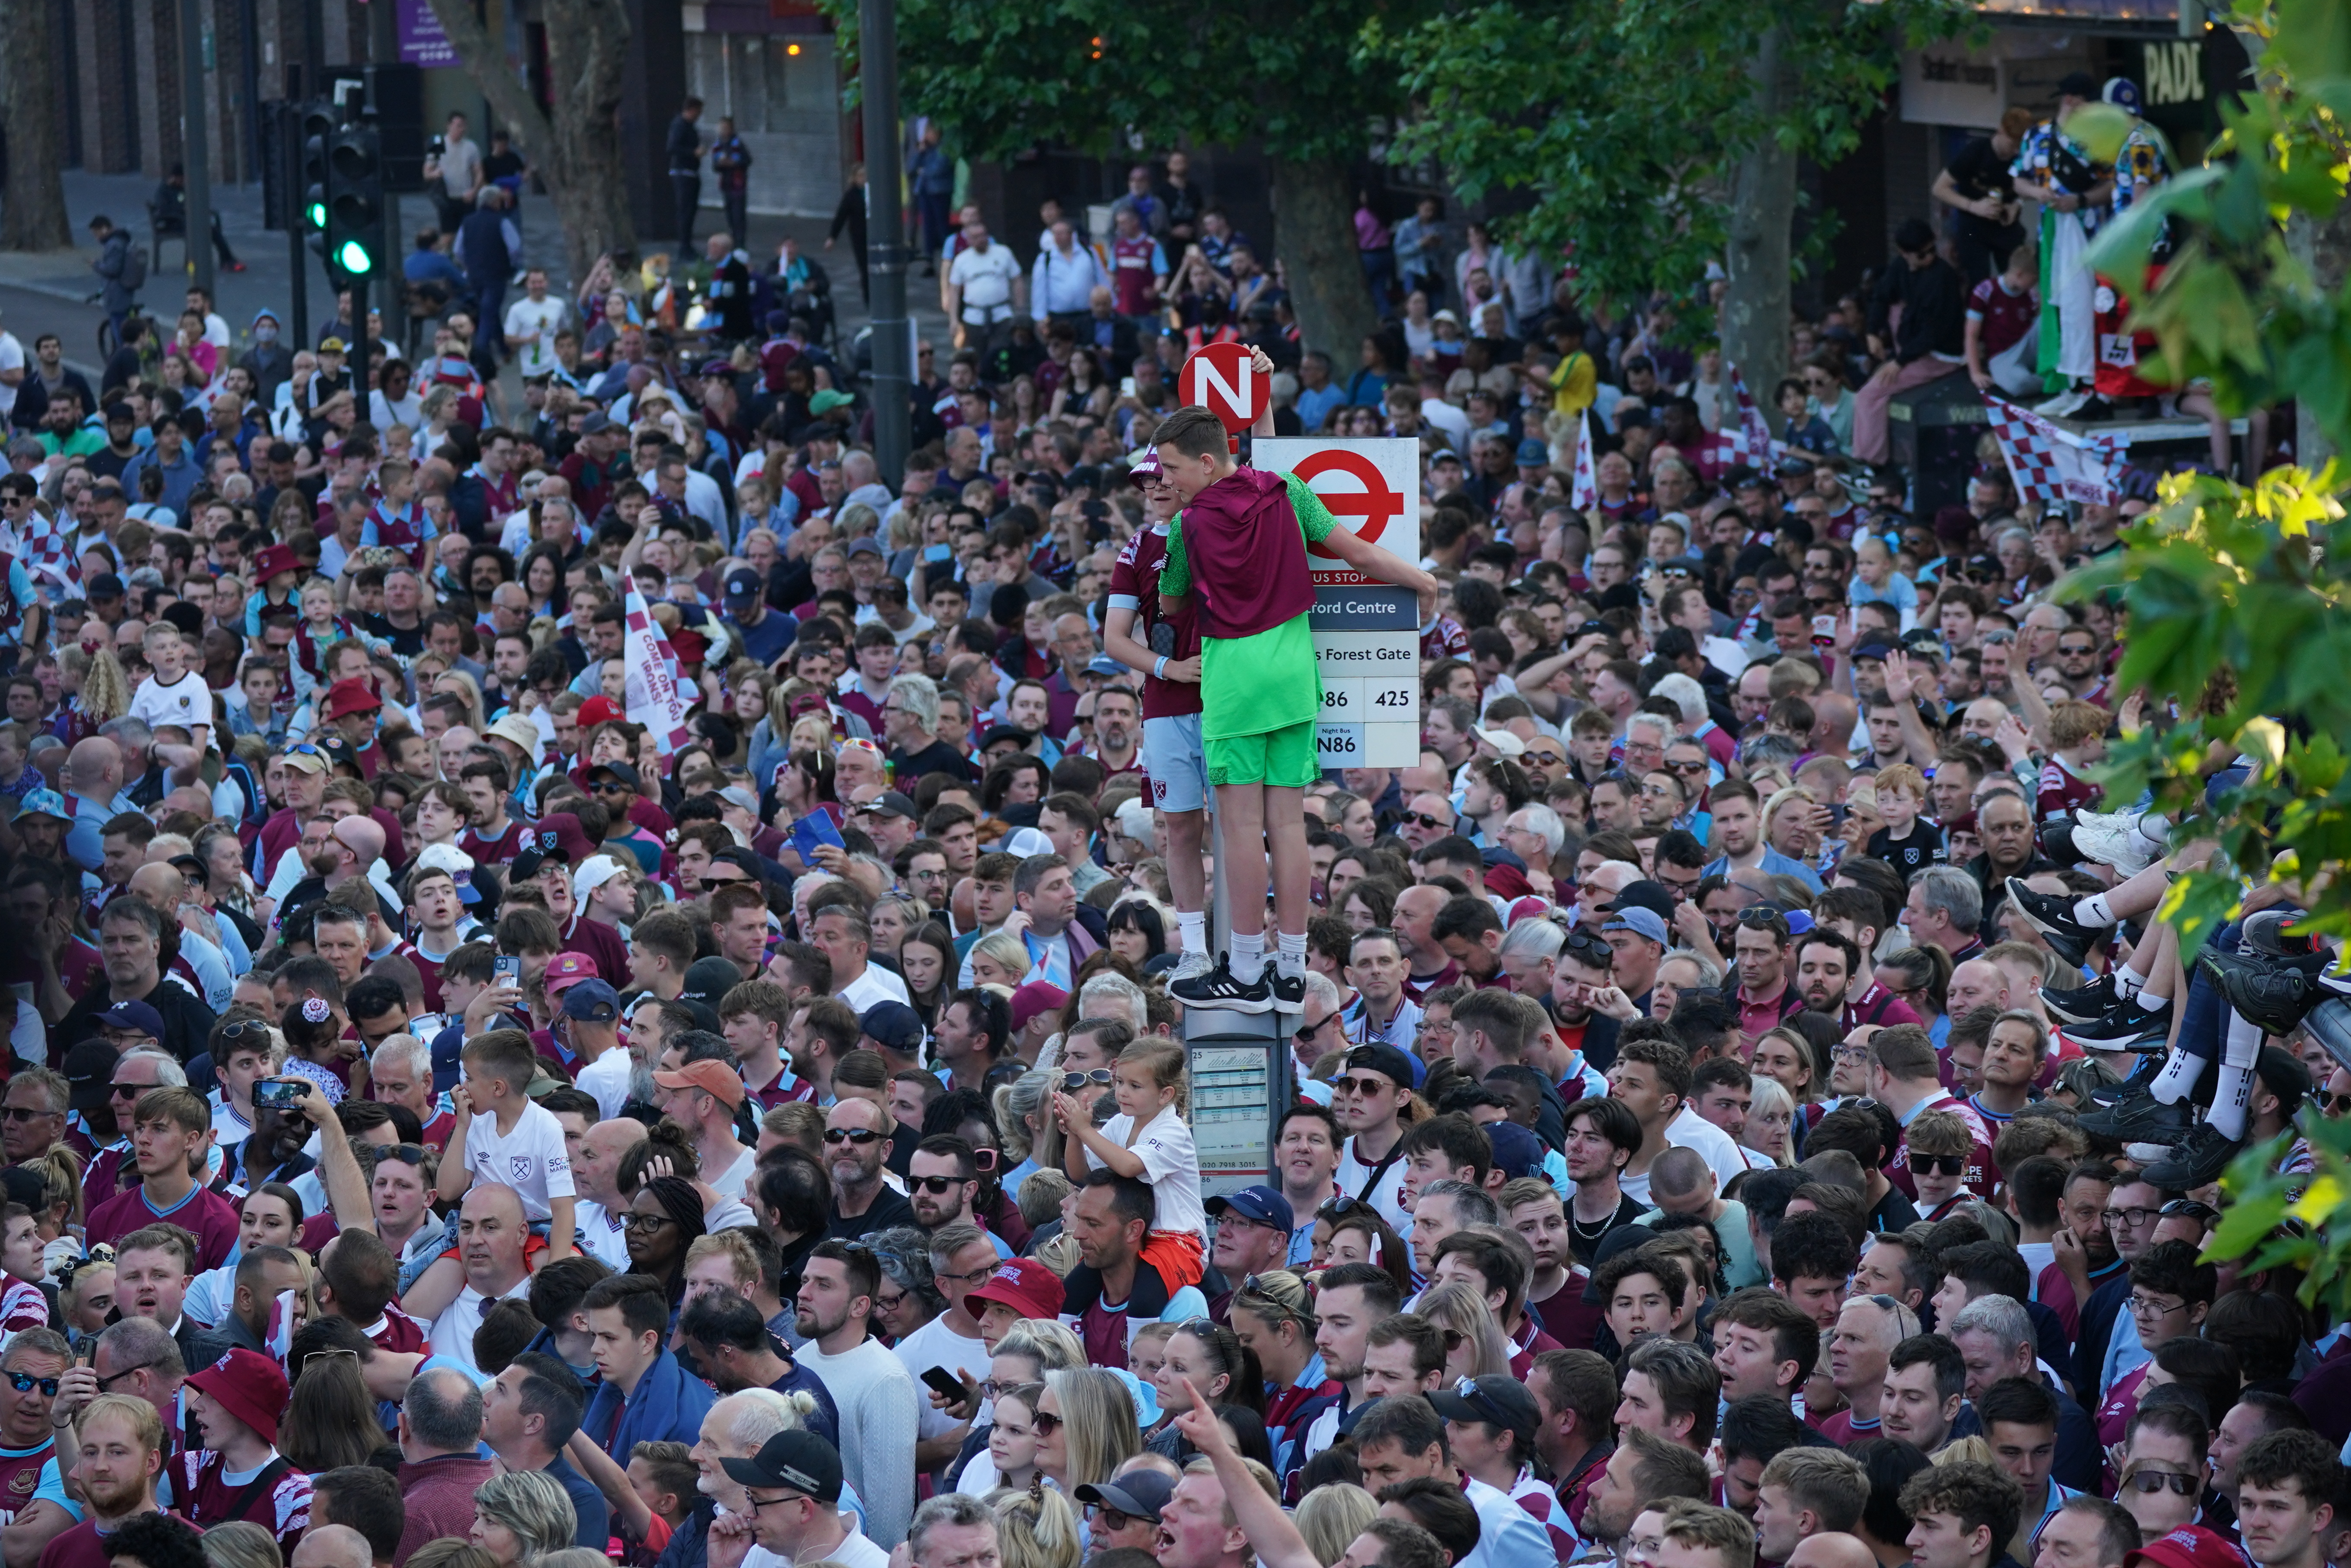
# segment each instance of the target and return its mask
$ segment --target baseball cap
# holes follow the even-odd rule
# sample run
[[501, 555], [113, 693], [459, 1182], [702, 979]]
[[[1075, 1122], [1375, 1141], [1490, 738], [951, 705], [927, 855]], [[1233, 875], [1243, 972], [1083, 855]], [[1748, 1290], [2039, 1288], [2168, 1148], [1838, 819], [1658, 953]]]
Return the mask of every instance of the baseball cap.
[[984, 1284], [967, 1293], [968, 1301], [994, 1301], [1019, 1311], [1025, 1319], [1053, 1319], [1059, 1316], [1067, 1295], [1062, 1281], [1036, 1259], [1017, 1257], [1001, 1262], [995, 1274]]
[[607, 774], [633, 791], [642, 791], [642, 775], [633, 765], [625, 762], [614, 761], [596, 763], [589, 769], [589, 776], [591, 782], [597, 774]]
[[287, 1376], [274, 1358], [254, 1350], [240, 1347], [231, 1349], [211, 1366], [189, 1376], [186, 1381], [270, 1443], [275, 1444], [280, 1417], [291, 1394]]
[[444, 844], [429, 846], [418, 855], [416, 870], [436, 870], [447, 873], [455, 884], [462, 902], [468, 905], [480, 904], [485, 895], [473, 880], [475, 864], [472, 857], [455, 846]]
[[570, 986], [601, 977], [600, 972], [593, 960], [579, 952], [561, 952], [550, 961], [543, 973], [543, 986], [549, 996], [555, 996]]
[[599, 694], [584, 701], [578, 711], [577, 722], [583, 732], [598, 724], [623, 721], [626, 716], [622, 707], [608, 697]]
[[1885, 641], [1873, 641], [1859, 645], [1854, 651], [1855, 659], [1868, 659], [1883, 661], [1893, 649]]
[[1158, 1521], [1163, 1509], [1171, 1497], [1175, 1483], [1156, 1470], [1136, 1469], [1100, 1483], [1081, 1483], [1072, 1490], [1079, 1502], [1109, 1508], [1122, 1513]]
[[684, 972], [680, 1001], [714, 1006], [726, 992], [742, 981], [743, 977], [734, 964], [726, 959], [714, 955], [695, 961]]
[[1473, 727], [1472, 732], [1477, 741], [1489, 746], [1503, 758], [1516, 758], [1524, 754], [1526, 743], [1515, 734], [1505, 730]]
[[119, 1003], [98, 1017], [97, 1022], [105, 1027], [126, 1031], [135, 1031], [161, 1040], [164, 1033], [164, 1022], [157, 1009], [143, 1002], [129, 1001]]
[[879, 556], [884, 554], [877, 541], [872, 535], [862, 535], [851, 543], [847, 548], [846, 555], [852, 556], [862, 554]]
[[760, 597], [764, 584], [757, 570], [748, 566], [742, 566], [729, 573], [725, 581], [725, 596], [730, 603], [748, 603], [756, 600]]
[[611, 856], [600, 854], [590, 857], [574, 870], [572, 880], [574, 901], [584, 903], [589, 895], [622, 873], [622, 868], [620, 863]]
[[1068, 992], [1044, 981], [1030, 981], [1021, 985], [1015, 991], [1010, 1006], [1011, 1027], [1017, 1033], [1041, 1014], [1062, 1008], [1069, 1000]]
[[860, 1017], [861, 1033], [887, 1049], [905, 1054], [920, 1051], [924, 1037], [924, 1027], [919, 1014], [909, 1004], [885, 1000], [872, 1006]]
[[612, 987], [601, 979], [591, 978], [576, 981], [561, 993], [561, 1012], [563, 1016], [578, 1021], [609, 1023], [617, 1018], [619, 1013], [619, 999]]
[[1611, 901], [1603, 907], [1604, 912], [1612, 915], [1635, 909], [1646, 910], [1657, 916], [1661, 922], [1670, 922], [1675, 905], [1671, 890], [1655, 880], [1642, 879], [1626, 884]]
[[543, 858], [558, 857], [569, 866], [580, 865], [595, 854], [595, 846], [590, 842], [576, 815], [568, 812], [558, 812], [542, 817], [538, 826], [534, 841]]
[[797, 1428], [776, 1432], [750, 1459], [724, 1459], [720, 1462], [730, 1479], [745, 1486], [793, 1490], [826, 1504], [839, 1503], [843, 1483], [841, 1460], [834, 1446], [818, 1434]]
[[816, 392], [810, 400], [810, 412], [814, 415], [822, 415], [836, 408], [853, 405], [854, 398], [847, 393], [831, 389]]
[[124, 593], [124, 583], [120, 576], [112, 573], [100, 573], [90, 578], [87, 586], [86, 597], [93, 601], [101, 598], [120, 598]]
[[319, 344], [319, 351], [323, 353], [342, 353], [347, 351], [347, 345], [343, 339], [338, 336], [329, 336]]
[[893, 816], [912, 821], [920, 821], [920, 813], [913, 801], [902, 792], [891, 790], [883, 793], [857, 807], [858, 812]]
[[2137, 1568], [2142, 1563], [2156, 1568], [2240, 1568], [2243, 1555], [2220, 1534], [2203, 1527], [2191, 1524], [2181, 1526], [2123, 1556], [2125, 1568]]
[[1283, 1194], [1266, 1185], [1251, 1185], [1227, 1196], [1211, 1197], [1203, 1206], [1209, 1216], [1220, 1216], [1228, 1211], [1237, 1213], [1245, 1219], [1288, 1231], [1295, 1228], [1294, 1210]]
[[1459, 1380], [1452, 1389], [1435, 1391], [1426, 1397], [1438, 1415], [1449, 1420], [1483, 1422], [1513, 1430], [1531, 1440], [1541, 1422], [1540, 1411], [1530, 1389], [1511, 1378], [1497, 1374]]
[[1541, 465], [1549, 462], [1549, 450], [1542, 441], [1531, 438], [1522, 441], [1517, 445], [1516, 462], [1521, 465]]
[[1504, 1121], [1487, 1124], [1486, 1127], [1491, 1146], [1493, 1168], [1510, 1179], [1541, 1175], [1544, 1154], [1543, 1146], [1532, 1132], [1516, 1123]]
[[595, 435], [617, 428], [614, 421], [605, 412], [600, 410], [590, 413], [583, 418], [578, 433], [583, 437]]
[[716, 1061], [705, 1059], [686, 1064], [677, 1071], [655, 1071], [653, 1078], [657, 1086], [673, 1090], [693, 1088], [706, 1092], [731, 1106], [740, 1105], [746, 1096], [746, 1087], [738, 1073]]
[[1666, 946], [1670, 946], [1668, 930], [1665, 922], [1656, 912], [1644, 907], [1635, 906], [1612, 915], [1603, 923], [1603, 932], [1619, 929], [1631, 930], [1646, 940]]
[[108, 1043], [93, 1039], [74, 1046], [65, 1056], [62, 1070], [69, 1085], [69, 1109], [87, 1115], [108, 1106], [112, 1071], [119, 1054]]
[[1382, 1044], [1359, 1045], [1347, 1052], [1343, 1064], [1350, 1070], [1364, 1069], [1387, 1076], [1400, 1088], [1412, 1088], [1420, 1081], [1411, 1057], [1401, 1049]]

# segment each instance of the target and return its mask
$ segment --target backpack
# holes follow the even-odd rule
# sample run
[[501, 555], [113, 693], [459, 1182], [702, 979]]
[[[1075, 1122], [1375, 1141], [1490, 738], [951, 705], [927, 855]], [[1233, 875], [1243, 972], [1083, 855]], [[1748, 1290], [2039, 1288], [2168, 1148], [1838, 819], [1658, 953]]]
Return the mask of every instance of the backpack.
[[121, 270], [119, 280], [121, 287], [134, 294], [142, 287], [147, 279], [147, 257], [145, 250], [126, 235]]

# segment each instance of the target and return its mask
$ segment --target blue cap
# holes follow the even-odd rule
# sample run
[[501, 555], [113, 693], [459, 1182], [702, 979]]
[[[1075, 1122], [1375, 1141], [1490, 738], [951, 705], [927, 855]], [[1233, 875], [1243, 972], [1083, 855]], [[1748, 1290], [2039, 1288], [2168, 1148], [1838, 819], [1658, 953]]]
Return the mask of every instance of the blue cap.
[[1295, 1229], [1294, 1210], [1283, 1194], [1269, 1186], [1253, 1184], [1228, 1196], [1211, 1197], [1204, 1205], [1205, 1211], [1213, 1217], [1231, 1211], [1247, 1220], [1288, 1231]]
[[924, 1036], [924, 1028], [919, 1014], [908, 1004], [886, 1000], [868, 1009], [860, 1019], [861, 1032], [882, 1045], [903, 1054], [911, 1054], [921, 1050]]
[[1486, 1124], [1485, 1129], [1491, 1143], [1493, 1166], [1510, 1179], [1539, 1176], [1541, 1172], [1544, 1151], [1541, 1142], [1531, 1131], [1512, 1122], [1502, 1121]]
[[1542, 441], [1531, 438], [1520, 441], [1517, 448], [1516, 462], [1521, 465], [1546, 465], [1550, 460], [1548, 448]]
[[97, 1022], [105, 1027], [144, 1033], [160, 1041], [165, 1033], [164, 1022], [157, 1009], [142, 1001], [121, 1002], [98, 1017]]
[[256, 327], [264, 318], [282, 322], [279, 313], [272, 308], [265, 307], [256, 312], [251, 324]]
[[559, 1011], [564, 1017], [577, 1021], [611, 1023], [619, 1016], [619, 997], [613, 988], [601, 978], [575, 981], [562, 992]]
[[1603, 926], [1603, 932], [1618, 929], [1628, 929], [1645, 939], [1664, 946], [1671, 946], [1668, 929], [1665, 921], [1654, 910], [1639, 906], [1631, 906], [1611, 914]]

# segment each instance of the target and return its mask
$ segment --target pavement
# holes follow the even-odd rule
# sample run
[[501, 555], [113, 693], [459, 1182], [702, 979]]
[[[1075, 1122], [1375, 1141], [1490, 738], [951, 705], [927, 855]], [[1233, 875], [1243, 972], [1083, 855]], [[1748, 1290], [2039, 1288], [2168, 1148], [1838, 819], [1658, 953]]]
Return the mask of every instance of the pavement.
[[[98, 254], [86, 225], [102, 213], [148, 243], [147, 199], [154, 186], [141, 176], [97, 174], [68, 169], [63, 174], [65, 201], [77, 248], [52, 252], [0, 252], [0, 323], [29, 349], [37, 335], [54, 330], [63, 338], [67, 360], [95, 379], [103, 312], [92, 301], [99, 282], [90, 268]], [[263, 227], [260, 185], [214, 187], [212, 194], [229, 247], [246, 266], [241, 273], [216, 268], [215, 302], [244, 351], [254, 316], [262, 309], [288, 313], [295, 266], [287, 234]], [[826, 220], [754, 213], [749, 224], [753, 263], [770, 263], [787, 234], [832, 275], [843, 344], [868, 323], [845, 239], [831, 252], [823, 251]], [[549, 197], [525, 192], [519, 210], [526, 260], [549, 268], [552, 292], [568, 296], [571, 291], [556, 210]], [[179, 292], [171, 286], [183, 264], [178, 240], [164, 244], [164, 266], [151, 270], [141, 300], [168, 331], [178, 312]], [[313, 342], [334, 313], [333, 294], [319, 259], [302, 248]], [[937, 303], [935, 280], [922, 278], [918, 268], [909, 283], [910, 304], [924, 334], [944, 340], [947, 322]], [[411, 194], [397, 200], [393, 225], [402, 254], [413, 245], [413, 234], [434, 216], [429, 198]], [[716, 208], [705, 208], [696, 234], [705, 236], [724, 220]], [[290, 315], [281, 314], [289, 341], [293, 337]]]

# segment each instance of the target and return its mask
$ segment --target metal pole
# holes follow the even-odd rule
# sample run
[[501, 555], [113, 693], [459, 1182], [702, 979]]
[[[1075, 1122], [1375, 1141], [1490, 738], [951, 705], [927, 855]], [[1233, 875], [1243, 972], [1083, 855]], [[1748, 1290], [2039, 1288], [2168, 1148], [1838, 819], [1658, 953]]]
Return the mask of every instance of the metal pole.
[[205, 122], [205, 72], [203, 57], [203, 0], [180, 0], [180, 18], [186, 234], [184, 250], [192, 269], [193, 285], [210, 294], [214, 285], [214, 254], [211, 235], [211, 206], [208, 129]]
[[305, 205], [306, 189], [302, 178], [302, 133], [304, 104], [290, 94], [280, 106], [281, 131], [277, 139], [289, 263], [289, 305], [291, 320], [282, 325], [290, 327], [289, 351], [298, 351], [310, 346], [308, 293], [309, 256], [306, 229]]
[[875, 458], [884, 482], [894, 485], [903, 475], [911, 443], [912, 343], [906, 301], [906, 254], [903, 226], [901, 139], [897, 96], [894, 0], [860, 0], [860, 68], [867, 162], [868, 252], [872, 295], [871, 317]]

